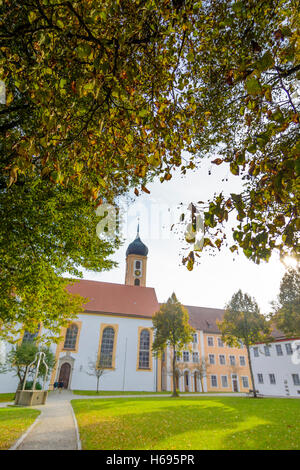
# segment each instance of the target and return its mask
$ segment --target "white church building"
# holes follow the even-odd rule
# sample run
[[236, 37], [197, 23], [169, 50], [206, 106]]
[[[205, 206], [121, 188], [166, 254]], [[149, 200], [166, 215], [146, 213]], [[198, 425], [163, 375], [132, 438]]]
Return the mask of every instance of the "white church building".
[[[96, 378], [88, 374], [89, 362], [98, 361], [106, 370], [100, 380], [100, 386], [101, 390], [140, 391], [155, 391], [160, 389], [159, 359], [154, 357], [151, 350], [153, 336], [152, 325], [152, 317], [159, 309], [155, 290], [146, 286], [146, 270], [148, 249], [140, 239], [138, 231], [136, 238], [128, 247], [126, 254], [126, 271], [125, 284], [118, 284], [85, 280], [80, 280], [67, 288], [72, 294], [78, 294], [90, 300], [83, 307], [83, 312], [66, 328], [62, 328], [61, 335], [64, 339], [60, 344], [51, 344], [51, 349], [55, 356], [56, 362], [49, 382], [50, 390], [55, 382], [62, 381], [65, 389], [95, 390]], [[16, 391], [18, 382], [17, 378], [11, 372], [4, 374], [0, 374], [0, 393]], [[29, 341], [42, 334], [42, 328], [34, 336], [26, 331], [20, 341]]]
[[[67, 327], [61, 329], [60, 336], [64, 339], [58, 344], [52, 344], [51, 349], [57, 359], [48, 384], [51, 391], [55, 382], [63, 382], [64, 388], [75, 390], [96, 390], [96, 377], [88, 374], [90, 362], [98, 363], [106, 371], [100, 379], [100, 389], [107, 391], [150, 391], [172, 390], [171, 365], [172, 351], [168, 347], [160, 359], [152, 354], [153, 333], [152, 317], [160, 308], [154, 288], [146, 287], [147, 259], [148, 249], [140, 238], [138, 229], [135, 240], [127, 247], [125, 283], [120, 284], [83, 280], [79, 280], [68, 287], [68, 291], [88, 299], [81, 314]], [[190, 323], [195, 330], [192, 343], [177, 357], [176, 387], [182, 392], [196, 392], [203, 391], [216, 392], [247, 392], [252, 386], [246, 348], [242, 345], [238, 348], [223, 344], [217, 322], [223, 318], [224, 310], [203, 307], [185, 306], [188, 311]], [[278, 336], [278, 341], [269, 346], [267, 352], [264, 344], [253, 348], [251, 353], [256, 385], [260, 392], [267, 395], [277, 395], [300, 396], [299, 365], [292, 364], [288, 340]], [[12, 371], [0, 375], [0, 393], [15, 392], [19, 381]], [[42, 328], [34, 334], [25, 331], [19, 342], [31, 341], [44, 332]], [[207, 374], [200, 381], [199, 368], [202, 358], [208, 362]], [[12, 346], [2, 344], [2, 358]]]

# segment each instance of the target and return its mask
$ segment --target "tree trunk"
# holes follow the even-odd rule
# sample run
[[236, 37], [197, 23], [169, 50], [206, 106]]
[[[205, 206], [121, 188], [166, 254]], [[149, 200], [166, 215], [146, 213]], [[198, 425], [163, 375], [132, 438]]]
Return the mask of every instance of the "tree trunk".
[[252, 364], [250, 355], [250, 351], [248, 343], [247, 342], [246, 346], [248, 357], [249, 366], [250, 370], [252, 384], [254, 397], [256, 398], [257, 397], [255, 384], [254, 379], [253, 371], [252, 368]]
[[97, 395], [99, 392], [99, 377], [97, 377]]
[[249, 365], [250, 371], [254, 397], [257, 398], [256, 390], [253, 372], [252, 368], [252, 364], [250, 355], [249, 342], [249, 335], [247, 317], [245, 311], [244, 313], [245, 333], [245, 338], [244, 338], [247, 351]]
[[176, 355], [175, 346], [173, 349], [173, 390], [172, 397], [178, 397], [178, 394], [176, 388]]
[[19, 378], [20, 382], [19, 383], [18, 390], [22, 390], [25, 378], [28, 368], [28, 366], [26, 366], [25, 369], [23, 376], [22, 375], [21, 371], [18, 371], [17, 374]]
[[201, 388], [201, 392], [204, 393], [203, 378], [204, 377], [200, 376]]

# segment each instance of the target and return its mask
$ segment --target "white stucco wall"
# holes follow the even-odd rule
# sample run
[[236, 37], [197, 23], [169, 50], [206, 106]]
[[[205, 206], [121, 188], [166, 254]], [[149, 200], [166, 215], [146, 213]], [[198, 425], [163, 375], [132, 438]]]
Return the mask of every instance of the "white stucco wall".
[[[67, 361], [73, 362], [71, 382], [69, 388], [81, 390], [96, 390], [96, 378], [87, 374], [88, 364], [89, 360], [94, 360], [97, 354], [99, 346], [101, 324], [105, 324], [118, 325], [118, 331], [116, 343], [115, 370], [110, 370], [100, 378], [99, 388], [103, 390], [146, 391], [156, 391], [156, 358], [152, 359], [152, 371], [146, 371], [137, 370], [138, 344], [138, 333], [139, 327], [152, 328], [152, 323], [151, 319], [127, 318], [110, 315], [88, 314], [83, 315], [79, 315], [78, 320], [82, 322], [77, 353], [62, 351], [59, 355], [59, 359], [65, 357]], [[58, 367], [56, 375], [56, 380], [58, 380], [60, 370]]]
[[[86, 373], [89, 360], [95, 360], [99, 346], [101, 324], [108, 324], [119, 325], [116, 343], [115, 370], [111, 370], [100, 378], [99, 388], [103, 390], [146, 391], [156, 391], [157, 373], [157, 362], [155, 358], [152, 359], [152, 370], [137, 370], [138, 347], [138, 333], [139, 327], [152, 328], [152, 320], [132, 317], [121, 317], [110, 315], [90, 314], [78, 315], [78, 320], [82, 322], [78, 346], [78, 352], [67, 351], [63, 351], [59, 354], [58, 361], [65, 358], [72, 365], [71, 378], [69, 388], [81, 390], [96, 390], [96, 377], [90, 376]], [[0, 393], [4, 393], [15, 392], [18, 384], [18, 380], [11, 371], [4, 374], [0, 374]], [[12, 346], [6, 343], [4, 348], [2, 345], [2, 358], [4, 354], [4, 349], [8, 352]], [[55, 355], [56, 344], [52, 344], [50, 348]], [[60, 369], [58, 366], [56, 373], [56, 380], [58, 380]], [[61, 364], [65, 361], [61, 360]]]
[[[278, 341], [270, 344], [270, 356], [266, 356], [264, 353], [264, 344], [258, 345], [259, 357], [254, 357], [253, 346], [251, 349], [251, 355], [254, 377], [256, 388], [261, 393], [265, 395], [284, 396], [294, 396], [300, 397], [300, 385], [294, 385], [292, 377], [292, 374], [298, 374], [300, 377], [300, 360], [296, 361], [298, 364], [293, 364], [293, 356], [295, 361], [295, 356], [287, 354], [285, 344], [288, 343], [292, 344], [294, 342], [290, 340], [291, 341]], [[276, 350], [276, 344], [281, 344], [283, 355], [279, 356]], [[276, 383], [271, 385], [270, 381], [269, 374], [274, 374], [275, 376]], [[262, 384], [258, 383], [258, 373], [263, 374], [264, 383]], [[300, 345], [300, 341], [298, 340], [299, 345]]]
[[[10, 371], [5, 373], [0, 373], [0, 393], [14, 393], [16, 390], [19, 382], [18, 378], [15, 374], [15, 373]], [[4, 364], [5, 362], [6, 357], [8, 353], [11, 349], [12, 345], [3, 341], [2, 341], [0, 345], [0, 366]]]

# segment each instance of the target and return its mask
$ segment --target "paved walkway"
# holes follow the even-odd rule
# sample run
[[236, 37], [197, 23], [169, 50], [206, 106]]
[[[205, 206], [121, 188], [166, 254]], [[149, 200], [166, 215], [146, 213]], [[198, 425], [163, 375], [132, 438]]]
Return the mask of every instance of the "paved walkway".
[[37, 406], [34, 408], [41, 410], [41, 413], [36, 424], [16, 450], [77, 450], [78, 446], [75, 423], [73, 415], [73, 410], [70, 401], [73, 397], [73, 394], [69, 392], [49, 393], [46, 405]]

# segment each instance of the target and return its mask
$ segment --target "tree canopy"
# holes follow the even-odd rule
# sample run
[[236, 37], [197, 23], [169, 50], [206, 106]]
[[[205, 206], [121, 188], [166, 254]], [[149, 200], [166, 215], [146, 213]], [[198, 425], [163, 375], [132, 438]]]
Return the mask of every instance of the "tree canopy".
[[[31, 363], [35, 360], [36, 354], [40, 351], [45, 353], [44, 360], [48, 367], [47, 376], [46, 378], [48, 378], [52, 368], [54, 367], [56, 361], [53, 353], [48, 348], [44, 347], [39, 347], [33, 342], [26, 342], [15, 346], [8, 354], [6, 364], [6, 370], [12, 370], [19, 379], [18, 389], [22, 388], [25, 377], [27, 371], [27, 378], [33, 377], [35, 373], [37, 363], [33, 366], [29, 367]], [[38, 374], [38, 377], [44, 378], [46, 371], [45, 364], [41, 362]]]
[[[6, 191], [0, 191], [0, 215], [1, 219], [0, 254], [1, 289], [0, 308], [0, 336], [10, 339], [16, 339], [17, 328], [34, 331], [39, 323], [43, 323], [45, 339], [53, 338], [54, 333], [59, 334], [60, 328], [82, 310], [83, 297], [69, 294], [65, 287], [73, 281], [61, 275], [67, 273], [71, 276], [80, 276], [82, 267], [98, 271], [111, 268], [115, 264], [107, 259], [119, 242], [111, 243], [99, 239], [96, 235], [96, 226], [97, 218], [93, 208], [83, 199], [79, 190], [74, 187], [65, 192], [61, 187], [34, 180], [31, 185], [26, 183], [21, 187], [14, 185]], [[47, 329], [51, 329], [47, 337]]]
[[208, 115], [206, 125], [195, 130], [196, 142], [202, 148], [197, 154], [209, 156], [214, 149], [217, 157], [211, 160], [214, 165], [229, 165], [230, 173], [241, 176], [245, 189], [239, 194], [219, 194], [206, 206], [198, 203], [198, 208], [205, 207], [205, 234], [204, 245], [219, 249], [227, 240], [222, 227], [228, 220], [230, 213], [237, 215], [233, 231], [233, 243], [230, 248], [233, 252], [240, 248], [247, 257], [258, 263], [262, 259], [268, 260], [273, 250], [277, 249], [281, 253], [299, 251], [299, 183], [300, 179], [299, 100], [300, 59], [299, 52], [299, 2], [287, 1], [203, 2], [209, 10], [208, 22], [211, 28], [199, 39], [199, 47], [194, 49], [193, 59], [189, 64], [190, 75], [199, 77], [198, 88], [193, 96], [197, 117]]
[[[114, 199], [117, 194], [135, 185], [136, 195], [154, 175], [159, 175], [162, 181], [170, 179], [172, 170], [177, 167], [184, 173], [213, 152], [220, 155], [212, 161], [217, 165], [227, 162], [233, 175], [243, 175], [246, 187], [242, 194], [219, 195], [205, 208], [206, 244], [219, 249], [223, 242], [221, 226], [233, 209], [238, 216], [232, 252], [241, 246], [246, 256], [257, 262], [261, 259], [268, 259], [274, 247], [284, 252], [298, 247], [299, 219], [299, 97], [296, 90], [300, 72], [299, 55], [299, 2], [294, 0], [235, 1], [231, 2], [208, 0], [203, 2], [155, 0], [139, 1], [86, 0], [59, 2], [52, 0], [26, 0], [21, 3], [11, 0], [2, 3], [2, 20], [0, 34], [1, 65], [2, 76], [7, 88], [7, 105], [1, 111], [0, 129], [6, 137], [1, 149], [5, 183], [14, 184], [21, 174], [33, 173], [66, 188], [71, 180], [79, 182], [86, 196], [92, 200]], [[186, 160], [182, 158], [182, 150], [191, 152]]]
[[274, 305], [274, 311], [272, 318], [279, 330], [283, 331], [288, 336], [300, 336], [300, 267], [294, 269], [292, 268], [288, 269], [283, 278], [280, 285], [280, 290], [278, 300]]
[[154, 315], [152, 319], [154, 334], [154, 339], [152, 347], [154, 353], [159, 354], [167, 347], [170, 346], [173, 352], [172, 364], [173, 386], [173, 396], [177, 395], [175, 383], [176, 383], [176, 353], [179, 352], [192, 341], [192, 334], [195, 330], [189, 325], [189, 317], [188, 312], [177, 299], [175, 293], [173, 293], [166, 303], [162, 304], [159, 311]]
[[235, 346], [240, 347], [241, 340], [247, 350], [249, 364], [252, 382], [254, 389], [254, 396], [256, 396], [256, 392], [250, 352], [250, 346], [257, 344], [255, 343], [267, 342], [271, 340], [271, 332], [270, 325], [265, 316], [260, 313], [258, 305], [253, 297], [252, 299], [248, 294], [245, 294], [240, 289], [232, 297], [226, 306], [224, 316], [222, 321], [217, 322], [222, 335], [222, 340], [230, 346]]
[[217, 323], [222, 335], [222, 339], [227, 345], [240, 347], [240, 340], [247, 346], [249, 346], [259, 342], [267, 341], [270, 337], [270, 325], [266, 317], [260, 313], [259, 307], [254, 298], [252, 298], [247, 294], [239, 290], [232, 297], [225, 308], [225, 313], [222, 321]]
[[[158, 176], [163, 183], [171, 178], [174, 168], [183, 173], [196, 169], [203, 158], [211, 158], [214, 164], [228, 165], [231, 173], [244, 179], [244, 190], [239, 194], [217, 194], [213, 201], [198, 206], [204, 211], [205, 225], [204, 247], [219, 249], [226, 242], [224, 226], [232, 212], [237, 218], [233, 233], [232, 252], [241, 248], [246, 256], [256, 262], [269, 258], [274, 248], [283, 253], [299, 249], [299, 175], [300, 171], [299, 114], [299, 97], [296, 89], [299, 78], [299, 2], [295, 0], [232, 1], [150, 0], [79, 0], [74, 2], [51, 0], [5, 0], [0, 4], [0, 77], [6, 87], [6, 103], [0, 106], [0, 181], [1, 203], [10, 227], [15, 225], [14, 207], [28, 191], [31, 196], [22, 200], [25, 215], [31, 209], [33, 219], [41, 196], [52, 201], [56, 193], [70, 201], [81, 202], [91, 228], [93, 209], [103, 202], [113, 202], [132, 187], [137, 195], [142, 191], [148, 193], [147, 182]], [[0, 235], [12, 260], [14, 252], [20, 260], [30, 231], [32, 246], [39, 245], [42, 232], [33, 229], [21, 215], [18, 222], [20, 244], [12, 242], [5, 229]], [[52, 213], [60, 234], [57, 245], [63, 244], [65, 248], [48, 261], [57, 274], [62, 264], [55, 261], [70, 248], [70, 226], [64, 231], [61, 216], [66, 208], [63, 204]], [[94, 269], [96, 241], [81, 241], [74, 262]], [[86, 226], [86, 220], [68, 212], [65, 217], [71, 216], [75, 233]], [[101, 254], [98, 269], [115, 246], [97, 244]], [[193, 268], [197, 249], [192, 249], [184, 261], [189, 269]], [[69, 261], [76, 251], [74, 244], [70, 251]], [[90, 209], [84, 209], [84, 200], [90, 204]], [[199, 180], [204, 177], [199, 170]]]

